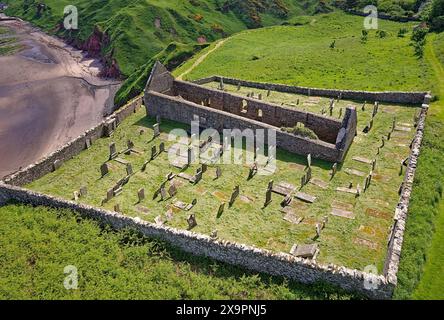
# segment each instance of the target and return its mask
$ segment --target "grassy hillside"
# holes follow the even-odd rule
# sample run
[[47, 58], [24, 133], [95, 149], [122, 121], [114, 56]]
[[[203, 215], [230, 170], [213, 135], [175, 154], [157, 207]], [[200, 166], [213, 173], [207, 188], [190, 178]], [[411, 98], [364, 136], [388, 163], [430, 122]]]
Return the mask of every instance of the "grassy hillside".
[[[292, 1], [288, 0], [129, 0], [112, 0], [108, 1], [96, 0], [5, 0], [11, 6], [7, 9], [6, 14], [22, 17], [49, 32], [64, 37], [77, 46], [89, 51], [93, 55], [101, 55], [105, 60], [107, 67], [104, 75], [128, 77], [137, 72], [117, 96], [118, 105], [129, 98], [128, 93], [141, 91], [133, 79], [144, 75], [146, 79], [146, 69], [151, 69], [151, 61], [155, 56], [162, 60], [175, 60], [178, 65], [195, 52], [197, 43], [210, 42], [245, 29], [280, 24], [294, 16], [302, 14], [311, 14], [316, 8], [317, 0]], [[63, 20], [63, 8], [67, 5], [76, 5], [79, 13], [79, 30], [67, 31], [61, 28]], [[176, 45], [177, 50], [164, 52], [165, 48], [171, 48]], [[39, 10], [37, 3], [43, 3], [47, 6]]]
[[[245, 79], [253, 79], [258, 81], [283, 83], [296, 85], [350, 89], [387, 90], [412, 90], [429, 89], [431, 81], [424, 61], [417, 58], [410, 43], [410, 37], [413, 24], [404, 24], [388, 21], [380, 21], [380, 33], [371, 30], [366, 40], [362, 40], [362, 17], [337, 12], [333, 14], [294, 18], [293, 22], [301, 22], [301, 26], [272, 27], [239, 33], [227, 40], [222, 46], [207, 57], [202, 63], [185, 77], [195, 79], [215, 74]], [[192, 65], [194, 61], [189, 61], [178, 69], [174, 74], [179, 75]], [[403, 38], [398, 36], [399, 30], [406, 28], [408, 32]]]
[[[102, 228], [95, 222], [83, 219], [68, 211], [57, 211], [45, 208], [34, 208], [18, 205], [10, 205], [0, 208], [0, 274], [0, 299], [248, 299], [348, 299], [350, 295], [339, 293], [325, 286], [305, 286], [288, 282], [283, 279], [249, 273], [244, 270], [202, 258], [191, 257], [161, 242], [146, 239], [129, 231], [115, 232]], [[66, 275], [63, 269], [68, 265], [74, 265], [78, 271], [78, 290], [66, 290], [63, 285]]]

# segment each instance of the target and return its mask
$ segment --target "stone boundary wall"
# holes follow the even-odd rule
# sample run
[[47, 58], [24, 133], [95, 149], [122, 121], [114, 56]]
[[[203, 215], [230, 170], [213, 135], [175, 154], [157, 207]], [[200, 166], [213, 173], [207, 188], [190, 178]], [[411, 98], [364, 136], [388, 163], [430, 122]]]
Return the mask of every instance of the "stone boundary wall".
[[[394, 222], [388, 244], [388, 251], [385, 262], [383, 274], [390, 283], [397, 284], [397, 277], [405, 229], [409, 206], [410, 197], [412, 192], [414, 179], [420, 153], [424, 133], [426, 116], [427, 116], [429, 105], [427, 104], [423, 104], [420, 116], [418, 122], [416, 134], [412, 144], [412, 147], [406, 171], [399, 202], [395, 211]], [[424, 101], [428, 103], [428, 99]]]
[[137, 97], [105, 119], [96, 126], [90, 129], [78, 137], [64, 145], [49, 155], [35, 163], [12, 174], [4, 178], [3, 181], [9, 184], [17, 186], [22, 186], [32, 182], [40, 178], [53, 171], [54, 171], [54, 162], [59, 161], [64, 162], [69, 160], [87, 148], [87, 140], [92, 144], [98, 139], [104, 136], [107, 124], [111, 121], [116, 121], [117, 126], [119, 124], [131, 114], [135, 112], [142, 104], [142, 96]]
[[263, 83], [243, 80], [219, 76], [213, 76], [194, 81], [193, 83], [201, 85], [211, 82], [217, 81], [218, 83], [222, 79], [225, 84], [237, 85], [241, 83], [241, 86], [265, 90], [269, 90], [288, 93], [335, 98], [341, 95], [342, 99], [349, 100], [365, 101], [372, 102], [376, 101], [380, 102], [406, 104], [414, 104], [419, 105], [423, 103], [424, 97], [429, 92], [403, 92], [389, 91], [381, 92], [359, 91], [348, 90], [330, 89], [312, 88], [306, 87], [285, 85], [281, 84]]
[[225, 128], [238, 128], [242, 130], [249, 128], [255, 130], [257, 129], [276, 130], [276, 146], [293, 153], [305, 155], [311, 154], [313, 157], [336, 163], [342, 157], [343, 151], [336, 148], [336, 144], [332, 144], [319, 140], [313, 140], [297, 136], [276, 129], [279, 129], [268, 124], [243, 117], [220, 110], [214, 109], [175, 97], [152, 91], [145, 93], [145, 103], [147, 110], [147, 114], [154, 116], [158, 115], [164, 118], [183, 123], [192, 123], [194, 114], [200, 116], [200, 124], [202, 127], [211, 128], [218, 130]]
[[[118, 230], [126, 228], [131, 228], [150, 238], [157, 238], [167, 242], [193, 255], [210, 257], [218, 261], [241, 266], [253, 271], [266, 273], [277, 276], [281, 276], [304, 283], [313, 283], [321, 281], [335, 285], [349, 291], [356, 292], [373, 299], [387, 299], [391, 298], [394, 288], [393, 284], [388, 282], [384, 276], [376, 276], [359, 271], [333, 265], [322, 265], [315, 262], [295, 257], [285, 253], [274, 253], [270, 251], [254, 247], [222, 240], [213, 240], [208, 236], [184, 230], [180, 230], [165, 226], [161, 226], [113, 212], [38, 193], [28, 190], [0, 183], [0, 206], [12, 200], [25, 204], [35, 206], [45, 206], [57, 209], [69, 209], [80, 213], [83, 217], [97, 220]], [[372, 290], [366, 289], [366, 283], [378, 283], [377, 288]]]

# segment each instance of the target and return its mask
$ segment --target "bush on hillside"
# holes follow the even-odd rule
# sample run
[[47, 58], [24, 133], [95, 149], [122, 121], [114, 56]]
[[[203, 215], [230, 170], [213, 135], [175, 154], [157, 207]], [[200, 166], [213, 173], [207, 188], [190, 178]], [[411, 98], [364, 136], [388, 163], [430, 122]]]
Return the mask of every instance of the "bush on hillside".
[[284, 127], [283, 126], [282, 131], [290, 133], [294, 135], [295, 135], [307, 138], [314, 140], [318, 140], [319, 139], [315, 132], [312, 130], [308, 128], [302, 123], [298, 122], [294, 127]]

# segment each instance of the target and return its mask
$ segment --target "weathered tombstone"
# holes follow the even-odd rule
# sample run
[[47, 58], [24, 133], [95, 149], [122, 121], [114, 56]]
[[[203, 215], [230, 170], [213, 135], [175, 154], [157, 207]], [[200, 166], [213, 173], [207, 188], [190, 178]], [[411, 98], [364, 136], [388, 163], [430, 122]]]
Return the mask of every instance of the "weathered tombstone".
[[306, 175], [303, 175], [301, 178], [301, 189], [307, 184], [306, 179]]
[[316, 226], [316, 238], [319, 238], [321, 235], [321, 230], [322, 232], [321, 225], [322, 224], [317, 223]]
[[306, 177], [305, 182], [306, 183], [310, 182], [312, 178], [312, 169], [313, 168], [309, 167], [306, 173]]
[[92, 143], [90, 138], [87, 138], [86, 141], [86, 149], [89, 149], [90, 148]]
[[111, 188], [107, 190], [107, 195], [106, 200], [109, 201], [114, 197], [114, 190], [115, 189]]
[[343, 108], [340, 108], [339, 113], [339, 118], [342, 118], [343, 110]]
[[151, 160], [154, 160], [156, 158], [157, 154], [157, 148], [156, 146], [152, 146], [151, 151]]
[[145, 198], [145, 191], [142, 187], [142, 189], [139, 189], [138, 192], [138, 197], [139, 203], [143, 201]]
[[365, 101], [362, 106], [361, 110], [364, 111], [365, 111], [365, 109], [367, 101]]
[[101, 173], [101, 177], [103, 177], [109, 173], [109, 168], [107, 163], [105, 163], [101, 165], [100, 169]]
[[130, 140], [128, 140], [127, 143], [127, 148], [129, 149], [133, 149], [134, 147], [134, 143]]
[[193, 152], [192, 148], [188, 148], [187, 155], [187, 164], [190, 165], [193, 161]]
[[129, 162], [126, 167], [126, 171], [128, 176], [132, 175], [133, 173], [133, 169], [131, 164]]
[[120, 205], [118, 204], [117, 203], [114, 207], [114, 211], [119, 213], [120, 211]]
[[308, 154], [307, 157], [307, 167], [310, 168], [311, 168], [312, 161], [312, 157], [311, 154]]
[[403, 173], [403, 171], [404, 165], [402, 161], [400, 167], [399, 175], [400, 177]]
[[78, 201], [79, 199], [79, 192], [78, 191], [74, 191], [73, 194], [73, 199], [74, 201]]
[[194, 214], [190, 214], [188, 218], [187, 217], [188, 229], [190, 230], [194, 228], [196, 225], [197, 227], [197, 222]]
[[218, 210], [217, 216], [218, 218], [221, 217], [224, 211], [225, 207], [225, 203], [221, 203]]
[[62, 166], [63, 162], [63, 161], [58, 159], [54, 161], [53, 166], [53, 171], [56, 171], [57, 170]]
[[82, 186], [80, 189], [80, 196], [83, 197], [87, 196], [87, 188], [86, 186]]
[[238, 196], [239, 196], [240, 190], [239, 186], [236, 186], [233, 191], [230, 199], [229, 206], [231, 207], [234, 203]]
[[288, 195], [287, 195], [281, 203], [281, 206], [284, 207], [289, 206], [291, 203], [293, 199], [292, 195], [290, 194]]
[[338, 164], [336, 163], [334, 163], [332, 167], [332, 169], [331, 178], [332, 178], [336, 175], [337, 171], [337, 168]]
[[300, 99], [297, 99], [297, 105], [301, 104], [300, 103]]
[[358, 183], [357, 188], [356, 197], [359, 197], [361, 195], [362, 191], [360, 186]]
[[163, 141], [161, 144], [160, 142], [159, 149], [159, 154], [165, 152], [165, 144]]
[[204, 173], [207, 171], [208, 167], [208, 165], [206, 164], [202, 164], [201, 170], [203, 174]]
[[266, 192], [266, 199], [264, 205], [264, 207], [266, 207], [271, 203], [272, 199], [272, 189], [270, 188], [268, 188]]
[[259, 93], [258, 98], [260, 100], [262, 100], [262, 93]]
[[168, 194], [171, 196], [169, 197], [174, 197], [177, 193], [177, 189], [175, 185], [173, 184], [172, 184], [169, 189], [168, 192]]
[[166, 198], [167, 199], [168, 196], [166, 190], [164, 186], [163, 185], [160, 189], [161, 199], [163, 202]]
[[219, 179], [222, 175], [222, 171], [220, 167], [217, 167], [216, 170], [216, 179]]
[[267, 96], [268, 98], [271, 94], [271, 90], [269, 88], [267, 91]]
[[153, 125], [154, 135], [155, 138], [159, 136], [160, 134], [160, 127], [158, 123], [157, 123]]
[[214, 240], [218, 238], [218, 230], [216, 229], [217, 230], [213, 230], [210, 234], [210, 238]]
[[110, 154], [109, 159], [110, 160], [112, 160], [118, 156], [118, 153], [117, 152], [115, 143], [114, 142], [109, 145]]
[[268, 185], [267, 189], [272, 190], [273, 189], [274, 181], [272, 180], [270, 180], [268, 184]]
[[241, 83], [239, 82], [237, 87], [237, 91], [240, 91], [241, 87]]
[[372, 171], [375, 171], [376, 167], [377, 160], [375, 158], [372, 162]]
[[219, 88], [220, 90], [224, 90], [224, 83], [223, 78], [220, 78], [220, 83]]

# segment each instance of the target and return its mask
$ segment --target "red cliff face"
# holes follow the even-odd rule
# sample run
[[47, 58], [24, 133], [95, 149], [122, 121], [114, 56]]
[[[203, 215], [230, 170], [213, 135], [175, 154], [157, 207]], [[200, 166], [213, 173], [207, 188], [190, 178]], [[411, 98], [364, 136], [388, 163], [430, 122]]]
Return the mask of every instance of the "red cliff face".
[[100, 76], [108, 78], [120, 78], [121, 74], [117, 61], [114, 59], [112, 59], [111, 62], [109, 62], [105, 63], [105, 65], [100, 75]]
[[92, 34], [86, 41], [83, 45], [82, 49], [88, 52], [89, 55], [93, 57], [99, 57], [101, 53], [103, 41], [104, 42], [105, 35], [97, 28], [95, 28]]

